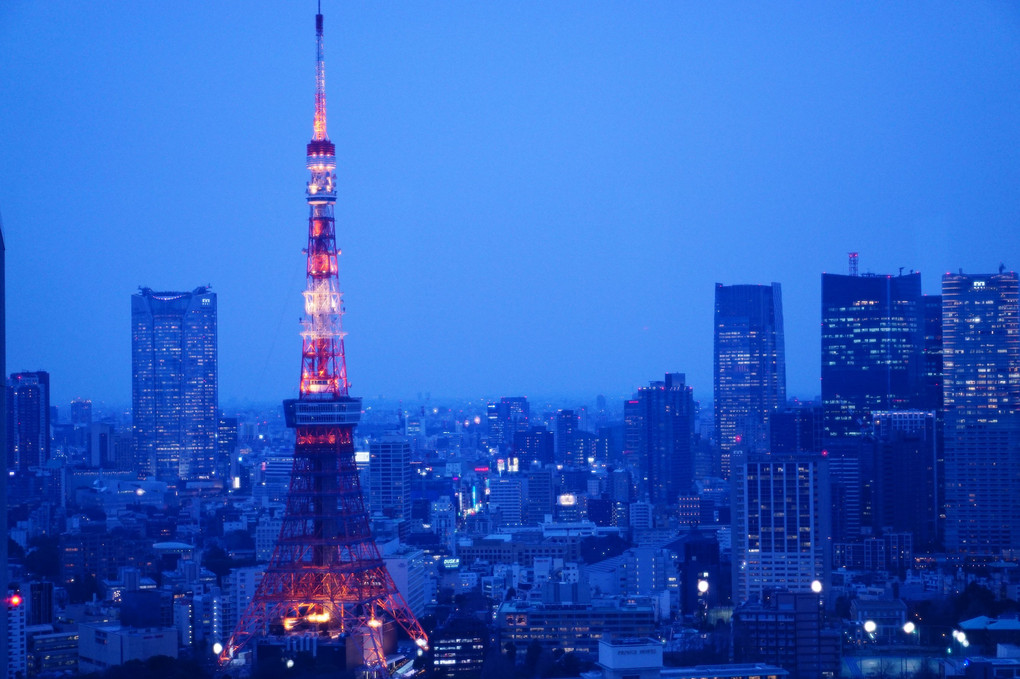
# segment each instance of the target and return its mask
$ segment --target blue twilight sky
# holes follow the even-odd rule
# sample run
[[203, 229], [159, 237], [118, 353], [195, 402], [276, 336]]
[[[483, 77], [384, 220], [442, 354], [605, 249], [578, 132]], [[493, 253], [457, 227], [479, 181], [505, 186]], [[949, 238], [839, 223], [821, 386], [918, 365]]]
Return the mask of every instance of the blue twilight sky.
[[[782, 282], [791, 394], [818, 394], [820, 273], [846, 271], [846, 251], [860, 250], [862, 271], [921, 270], [925, 292], [937, 293], [945, 270], [984, 272], [1020, 264], [1020, 5], [1002, 2], [348, 2], [324, 1], [330, 136], [338, 146], [340, 198], [337, 207], [349, 372], [355, 394], [369, 397], [555, 395], [621, 397], [667, 371], [685, 371], [699, 398], [711, 398], [713, 284]], [[296, 394], [306, 218], [304, 146], [312, 132], [315, 2], [91, 2], [10, 0], [0, 5], [0, 206], [7, 243], [8, 370], [49, 369], [56, 405], [80, 395], [115, 406], [130, 402], [129, 297], [141, 285], [178, 291], [210, 283], [219, 296], [220, 397], [276, 400]]]

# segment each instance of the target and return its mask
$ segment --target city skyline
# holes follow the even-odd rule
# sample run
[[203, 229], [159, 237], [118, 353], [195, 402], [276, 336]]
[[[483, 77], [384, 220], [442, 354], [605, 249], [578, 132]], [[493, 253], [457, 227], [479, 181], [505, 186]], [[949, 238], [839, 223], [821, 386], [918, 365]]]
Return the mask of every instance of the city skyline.
[[[998, 5], [829, 8], [647, 5], [638, 12], [623, 4], [539, 7], [465, 6], [336, 7], [325, 5], [334, 30], [328, 83], [338, 155], [338, 235], [354, 393], [364, 396], [552, 394], [625, 397], [661, 373], [684, 372], [699, 401], [711, 399], [713, 285], [783, 284], [790, 395], [818, 396], [821, 273], [846, 273], [846, 251], [861, 251], [861, 270], [889, 274], [920, 268], [923, 293], [938, 294], [942, 272], [992, 273], [1019, 245], [1018, 140], [1020, 25], [1016, 8]], [[9, 259], [8, 371], [48, 370], [55, 404], [63, 408], [76, 396], [123, 406], [130, 402], [129, 296], [140, 286], [179, 290], [210, 283], [220, 300], [222, 399], [276, 400], [294, 394], [302, 283], [295, 273], [306, 223], [298, 199], [312, 74], [305, 37], [309, 5], [190, 8], [117, 4], [102, 8], [59, 2], [0, 8], [0, 45], [9, 76], [0, 86], [4, 117], [0, 195]], [[58, 215], [41, 216], [59, 185]], [[67, 320], [55, 324], [45, 310], [58, 308]]]

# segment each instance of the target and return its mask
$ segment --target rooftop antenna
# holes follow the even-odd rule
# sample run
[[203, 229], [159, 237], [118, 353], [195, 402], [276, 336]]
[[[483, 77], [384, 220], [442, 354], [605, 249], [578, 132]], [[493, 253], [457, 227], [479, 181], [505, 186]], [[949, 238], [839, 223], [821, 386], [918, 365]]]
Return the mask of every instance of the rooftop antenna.
[[859, 274], [859, 266], [858, 262], [859, 254], [858, 252], [848, 252], [849, 262], [849, 275], [856, 278]]

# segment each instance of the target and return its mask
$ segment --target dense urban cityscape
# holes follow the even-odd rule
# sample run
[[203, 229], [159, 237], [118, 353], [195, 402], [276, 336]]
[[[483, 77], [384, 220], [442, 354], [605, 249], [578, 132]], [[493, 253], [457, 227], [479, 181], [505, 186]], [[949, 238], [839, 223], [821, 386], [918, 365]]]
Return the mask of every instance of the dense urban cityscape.
[[798, 399], [788, 387], [782, 282], [715, 283], [712, 385], [692, 385], [680, 365], [664, 365], [626, 400], [599, 394], [567, 403], [518, 395], [460, 401], [425, 394], [412, 401], [363, 400], [348, 380], [337, 228], [337, 151], [327, 132], [323, 18], [315, 15], [316, 65], [313, 132], [306, 149], [308, 223], [297, 397], [241, 410], [220, 405], [218, 294], [212, 285], [122, 291], [131, 320], [131, 409], [96, 408], [87, 396], [60, 403], [52, 396], [61, 373], [5, 365], [6, 614], [2, 621], [6, 677], [328, 677], [669, 679], [1016, 678], [1020, 669], [1020, 278], [1004, 264], [941, 274], [941, 295], [924, 294], [919, 271], [861, 272], [859, 252], [847, 252], [846, 273], [821, 273], [821, 393]]

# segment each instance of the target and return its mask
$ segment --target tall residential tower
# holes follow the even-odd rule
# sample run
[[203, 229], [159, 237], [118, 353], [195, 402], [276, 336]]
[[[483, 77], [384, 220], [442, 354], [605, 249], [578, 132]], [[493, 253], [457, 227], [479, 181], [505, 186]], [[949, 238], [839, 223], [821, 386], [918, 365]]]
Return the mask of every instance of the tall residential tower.
[[686, 385], [684, 373], [667, 373], [663, 381], [652, 381], [648, 387], [641, 387], [634, 398], [625, 404], [625, 409], [628, 446], [634, 446], [630, 454], [635, 458], [630, 462], [638, 469], [640, 490], [655, 504], [675, 505], [679, 496], [691, 492], [694, 484], [693, 439], [694, 435], [695, 407], [692, 388]]
[[988, 553], [1020, 548], [1020, 377], [1020, 328], [1018, 324], [1018, 276], [1014, 271], [987, 275], [947, 274], [942, 279], [943, 316], [944, 434], [946, 523], [944, 540], [947, 550]]

